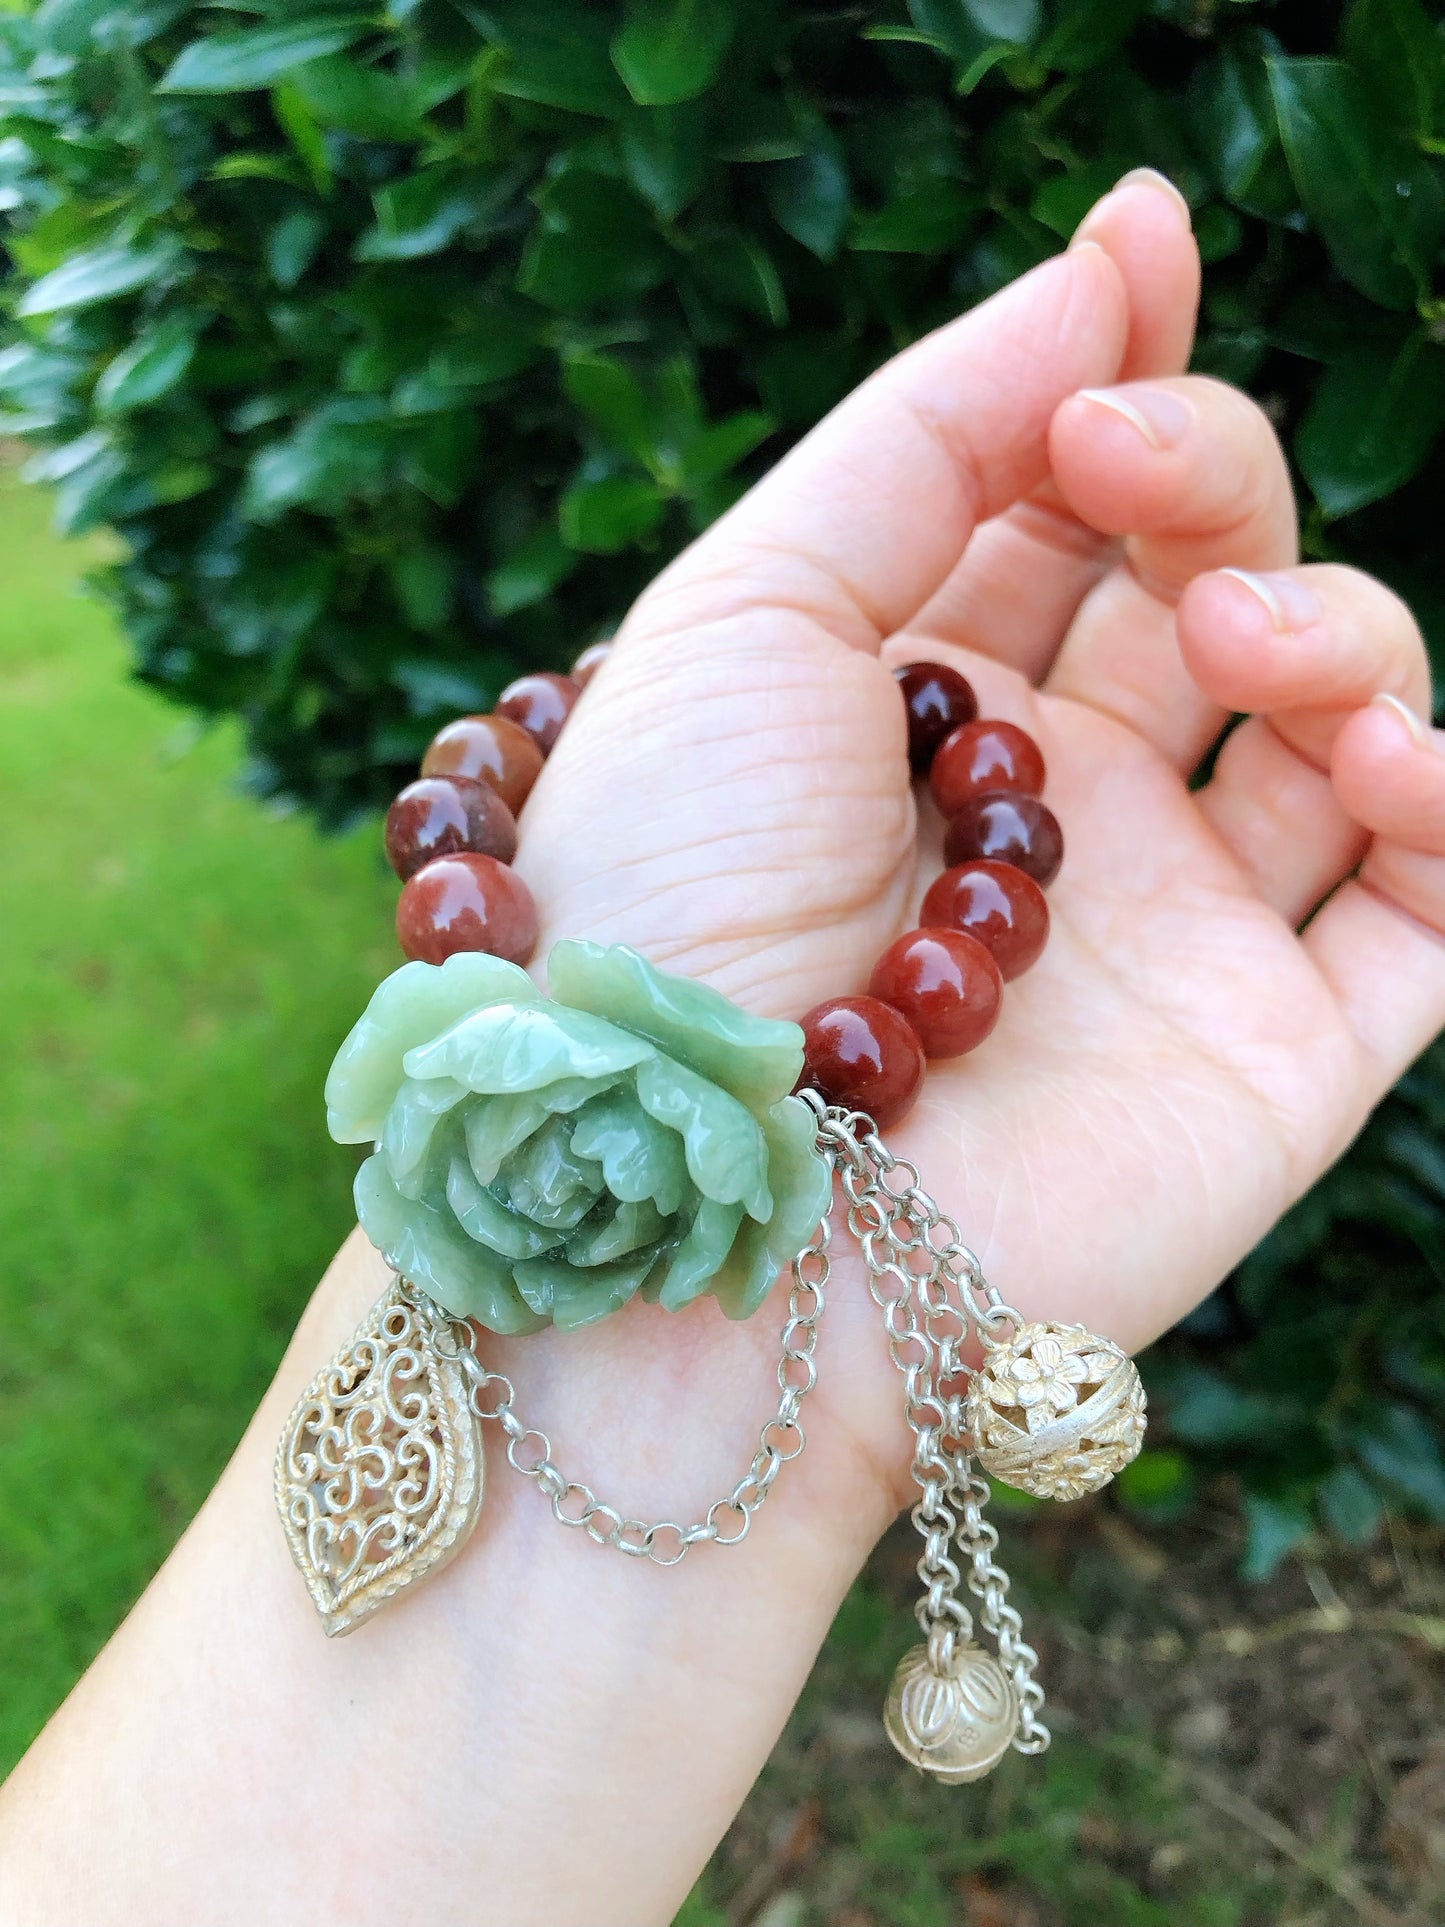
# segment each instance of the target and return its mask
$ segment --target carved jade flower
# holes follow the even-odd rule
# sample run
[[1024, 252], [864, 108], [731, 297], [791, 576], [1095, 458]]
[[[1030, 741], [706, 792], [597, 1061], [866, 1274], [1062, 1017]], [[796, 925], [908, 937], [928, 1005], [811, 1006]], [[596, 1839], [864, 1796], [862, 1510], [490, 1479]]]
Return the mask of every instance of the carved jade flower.
[[791, 1091], [802, 1066], [800, 1027], [751, 1017], [712, 989], [661, 973], [630, 949], [568, 940], [549, 954], [550, 1000], [521, 969], [492, 956], [459, 952], [439, 966], [409, 962], [383, 982], [336, 1057], [326, 1084], [329, 1128], [337, 1141], [376, 1143], [354, 1186], [360, 1224], [392, 1265], [450, 1310], [502, 1333], [584, 1326], [640, 1293], [674, 1311], [711, 1291], [731, 1317], [744, 1318], [760, 1305], [778, 1274], [811, 1239], [831, 1200], [831, 1173], [816, 1148], [813, 1114]]

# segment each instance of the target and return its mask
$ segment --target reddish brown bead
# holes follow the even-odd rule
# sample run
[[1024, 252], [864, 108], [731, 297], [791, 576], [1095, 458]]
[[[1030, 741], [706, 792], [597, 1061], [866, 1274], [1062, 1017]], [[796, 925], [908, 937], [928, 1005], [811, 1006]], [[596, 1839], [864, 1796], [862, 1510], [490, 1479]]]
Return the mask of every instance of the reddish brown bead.
[[496, 713], [515, 722], [529, 734], [544, 756], [549, 753], [581, 691], [580, 686], [572, 677], [551, 672], [539, 672], [518, 677], [504, 689], [496, 704]]
[[1006, 792], [996, 792], [969, 799], [950, 820], [944, 838], [944, 860], [949, 866], [982, 857], [1014, 865], [1045, 887], [1056, 876], [1063, 859], [1063, 834], [1053, 813], [1036, 797]]
[[422, 775], [459, 775], [485, 782], [496, 791], [514, 815], [520, 810], [542, 768], [542, 753], [530, 735], [516, 723], [502, 716], [481, 715], [461, 718], [445, 726], [429, 745], [421, 765]]
[[804, 1082], [817, 1088], [828, 1103], [866, 1112], [880, 1128], [890, 1125], [909, 1111], [922, 1085], [927, 1063], [918, 1036], [899, 1011], [871, 996], [835, 998], [818, 1005], [802, 1019], [805, 1042]]
[[402, 947], [408, 958], [438, 964], [459, 951], [482, 951], [522, 965], [531, 957], [538, 935], [538, 917], [531, 893], [517, 874], [491, 856], [463, 853], [436, 858], [419, 870], [405, 883], [397, 906], [396, 929]]
[[570, 678], [580, 687], [585, 687], [610, 654], [613, 646], [608, 640], [591, 645], [583, 650], [571, 667]]
[[972, 1050], [986, 1038], [997, 1020], [1002, 1001], [1002, 979], [998, 966], [986, 948], [975, 938], [959, 931], [942, 928], [919, 928], [897, 939], [879, 958], [870, 981], [870, 994], [897, 1009], [909, 1021], [929, 1058], [950, 1058]]
[[402, 790], [389, 808], [385, 826], [385, 849], [391, 865], [403, 882], [434, 857], [465, 851], [488, 855], [505, 864], [514, 858], [518, 839], [515, 818], [495, 790], [479, 780], [457, 776], [422, 777]]
[[990, 951], [1005, 981], [1019, 976], [1039, 957], [1046, 943], [1051, 923], [1046, 900], [1038, 884], [1022, 870], [1008, 863], [979, 860], [948, 869], [937, 878], [923, 899], [919, 922], [925, 926], [957, 929], [973, 936]]
[[977, 716], [978, 704], [971, 686], [959, 672], [941, 664], [913, 663], [894, 672], [902, 692], [907, 713], [910, 764], [915, 773], [927, 773], [938, 745], [953, 731]]
[[1002, 791], [1041, 795], [1046, 777], [1044, 759], [1035, 741], [1022, 730], [1009, 723], [996, 720], [977, 720], [953, 731], [937, 749], [930, 771], [930, 788], [941, 813], [951, 818], [972, 796]]

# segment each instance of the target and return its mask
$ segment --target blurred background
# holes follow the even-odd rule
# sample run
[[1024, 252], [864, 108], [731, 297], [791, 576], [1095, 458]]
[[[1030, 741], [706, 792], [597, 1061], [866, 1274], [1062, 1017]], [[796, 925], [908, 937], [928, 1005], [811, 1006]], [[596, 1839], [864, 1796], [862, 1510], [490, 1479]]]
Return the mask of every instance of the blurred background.
[[[1369, 567], [1409, 597], [1445, 667], [1445, 38], [1426, 0], [922, 0], [879, 6], [746, 0], [395, 0], [384, 17], [306, 0], [201, 8], [176, 0], [51, 0], [0, 17], [0, 203], [10, 261], [0, 362], [0, 1251], [0, 1768], [13, 1762], [136, 1596], [213, 1480], [349, 1216], [350, 1156], [325, 1140], [318, 1093], [333, 1047], [396, 954], [377, 815], [439, 723], [608, 632], [639, 587], [873, 364], [1059, 247], [1087, 206], [1130, 166], [1159, 166], [1187, 193], [1207, 267], [1197, 366], [1249, 387], [1277, 419], [1296, 468], [1307, 554]], [[888, 1540], [853, 1594], [775, 1759], [681, 1917], [686, 1927], [1426, 1927], [1445, 1906], [1445, 1140], [1445, 1055], [1413, 1071], [1341, 1166], [1145, 1366], [1156, 1418], [1149, 1447], [1107, 1498], [1051, 1517], [1012, 1503], [1018, 1584], [1050, 1685], [1056, 1748], [959, 1794], [896, 1772], [875, 1708], [908, 1632], [909, 1539]]]

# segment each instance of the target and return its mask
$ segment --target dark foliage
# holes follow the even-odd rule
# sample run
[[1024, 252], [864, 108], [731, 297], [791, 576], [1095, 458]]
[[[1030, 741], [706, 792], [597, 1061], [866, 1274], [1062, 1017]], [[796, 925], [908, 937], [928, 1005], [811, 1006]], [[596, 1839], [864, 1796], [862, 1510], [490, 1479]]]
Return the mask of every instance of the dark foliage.
[[[126, 550], [106, 578], [146, 679], [199, 710], [245, 717], [256, 789], [300, 799], [332, 823], [384, 801], [441, 718], [486, 703], [518, 666], [559, 662], [610, 625], [654, 570], [873, 364], [1058, 247], [1093, 198], [1133, 164], [1163, 167], [1189, 194], [1208, 271], [1198, 363], [1263, 396], [1296, 460], [1308, 553], [1362, 563], [1402, 589], [1445, 654], [1445, 567], [1437, 538], [1445, 423], [1445, 51], [1424, 1], [918, 0], [878, 7], [757, 0], [395, 0], [384, 19], [318, 0], [240, 0], [222, 10], [171, 0], [46, 0], [0, 25], [0, 189], [10, 213], [12, 344], [0, 357], [7, 432], [36, 437], [66, 526], [115, 525]], [[1365, 1534], [1382, 1498], [1445, 1519], [1442, 1301], [1420, 1291], [1420, 1247], [1439, 1257], [1445, 1181], [1436, 1133], [1443, 1084], [1422, 1072], [1357, 1155], [1263, 1251], [1169, 1366], [1175, 1436], [1251, 1470], [1263, 1562], [1317, 1499], [1335, 1530]], [[1296, 1412], [1267, 1411], [1249, 1387], [1276, 1383], [1278, 1348], [1303, 1345]], [[1184, 1491], [1184, 1464], [1156, 1452], [1132, 1482], [1141, 1504]], [[1384, 1329], [1407, 1290], [1403, 1335]]]

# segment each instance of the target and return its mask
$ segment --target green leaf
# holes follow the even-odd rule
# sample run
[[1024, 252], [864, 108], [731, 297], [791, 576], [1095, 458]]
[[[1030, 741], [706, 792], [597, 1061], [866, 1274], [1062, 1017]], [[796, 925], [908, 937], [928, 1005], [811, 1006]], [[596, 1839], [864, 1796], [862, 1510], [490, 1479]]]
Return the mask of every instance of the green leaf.
[[281, 76], [309, 61], [339, 52], [364, 34], [372, 22], [364, 15], [315, 16], [282, 24], [205, 36], [183, 48], [157, 86], [158, 93], [234, 93], [269, 87]]
[[1260, 1584], [1272, 1577], [1287, 1556], [1310, 1538], [1313, 1524], [1302, 1506], [1252, 1494], [1245, 1498], [1247, 1539], [1245, 1555], [1240, 1568], [1242, 1577]]
[[1445, 190], [1438, 169], [1398, 134], [1379, 105], [1344, 62], [1320, 58], [1279, 58], [1267, 63], [1283, 143], [1298, 194], [1341, 274], [1371, 299], [1386, 307], [1405, 308], [1429, 294], [1434, 257], [1445, 232]]
[[607, 11], [582, 0], [484, 0], [484, 4], [466, 4], [465, 11], [492, 43], [506, 50], [506, 62], [487, 78], [493, 91], [561, 109], [613, 118], [626, 110], [629, 98], [610, 58]]
[[1403, 107], [1409, 128], [1418, 136], [1428, 139], [1438, 131], [1442, 99], [1445, 95], [1445, 46], [1437, 24], [1432, 22], [1420, 0], [1354, 0], [1346, 15], [1341, 49], [1354, 68], [1397, 115]]
[[612, 60], [634, 100], [641, 106], [665, 106], [687, 101], [704, 91], [714, 79], [735, 31], [735, 10], [728, 0], [628, 0], [624, 25], [611, 43]]
[[440, 167], [406, 176], [378, 190], [374, 197], [376, 224], [361, 235], [353, 248], [354, 258], [363, 262], [410, 260], [441, 252], [486, 211], [490, 197], [486, 183], [448, 168]]
[[150, 404], [171, 392], [185, 375], [194, 357], [200, 325], [197, 316], [174, 316], [145, 331], [109, 362], [96, 383], [94, 398], [96, 408], [105, 413], [117, 414]]
[[570, 311], [630, 300], [648, 291], [664, 277], [668, 264], [649, 215], [619, 182], [580, 168], [551, 183], [542, 198], [541, 219], [525, 251], [518, 280], [520, 290], [548, 307]]
[[1395, 491], [1422, 467], [1445, 423], [1445, 349], [1433, 343], [1422, 329], [1395, 354], [1372, 347], [1344, 355], [1321, 379], [1297, 436], [1294, 450], [1305, 478], [1327, 516], [1344, 516]]
[[487, 605], [493, 615], [504, 618], [541, 601], [576, 569], [579, 558], [575, 551], [566, 546], [554, 527], [549, 524], [537, 528], [520, 547], [502, 561], [486, 578]]
[[1037, 34], [1043, 15], [1041, 0], [962, 0], [964, 9], [975, 28], [989, 38], [1006, 41], [1020, 46], [1027, 45]]
[[661, 520], [667, 503], [664, 491], [651, 481], [616, 477], [573, 485], [564, 494], [559, 505], [559, 526], [562, 539], [570, 549], [600, 554], [614, 554], [654, 533]]
[[977, 206], [975, 198], [964, 189], [942, 180], [905, 192], [875, 213], [863, 215], [855, 223], [848, 245], [859, 252], [937, 254], [950, 252], [962, 243], [972, 224]]
[[1349, 1546], [1366, 1546], [1376, 1537], [1383, 1520], [1383, 1507], [1377, 1491], [1354, 1466], [1345, 1464], [1337, 1467], [1322, 1483], [1319, 1489], [1319, 1508], [1325, 1523], [1336, 1539]]
[[820, 120], [810, 129], [808, 150], [796, 159], [776, 163], [768, 169], [764, 182], [770, 211], [781, 228], [820, 259], [828, 262], [836, 255], [850, 216], [850, 183], [839, 142]]
[[672, 221], [701, 194], [706, 175], [705, 127], [696, 109], [656, 108], [634, 111], [623, 119], [620, 134], [622, 159], [630, 184], [664, 221]]
[[351, 58], [331, 56], [298, 66], [290, 80], [317, 125], [359, 138], [387, 141], [416, 141], [425, 133], [424, 119], [414, 90], [405, 80], [383, 67], [364, 65]]
[[310, 108], [298, 90], [287, 80], [272, 92], [272, 105], [278, 121], [319, 194], [328, 194], [331, 183], [331, 168], [325, 140]]
[[682, 462], [684, 488], [689, 493], [727, 474], [774, 432], [776, 425], [772, 417], [759, 411], [743, 411], [703, 430], [685, 451]]
[[565, 359], [563, 381], [565, 392], [617, 447], [645, 461], [656, 451], [655, 422], [651, 403], [638, 380], [621, 362], [601, 355], [576, 354]]
[[20, 316], [39, 316], [86, 307], [131, 293], [167, 275], [181, 256], [180, 246], [169, 239], [146, 249], [123, 246], [100, 247], [74, 255], [33, 285], [18, 303], [16, 311]]
[[1357, 1454], [1371, 1473], [1410, 1502], [1435, 1523], [1445, 1522], [1445, 1458], [1438, 1433], [1414, 1407], [1395, 1404], [1386, 1406], [1370, 1431], [1356, 1439]]
[[760, 243], [752, 236], [734, 229], [709, 240], [694, 257], [694, 269], [699, 279], [719, 300], [769, 321], [774, 327], [784, 326], [788, 318], [786, 294], [775, 264]]
[[280, 287], [289, 289], [296, 286], [316, 258], [326, 235], [326, 222], [320, 211], [310, 207], [294, 208], [272, 228], [266, 240], [266, 260], [272, 277]]

